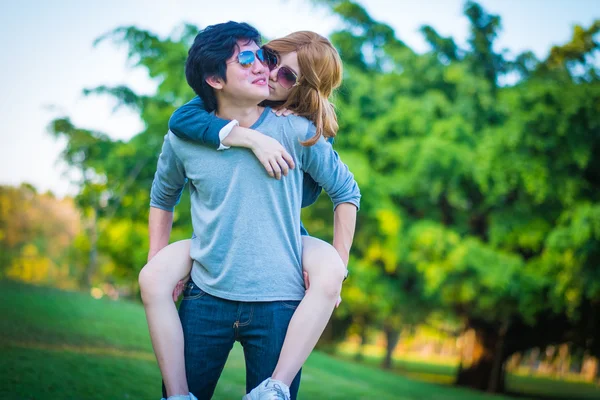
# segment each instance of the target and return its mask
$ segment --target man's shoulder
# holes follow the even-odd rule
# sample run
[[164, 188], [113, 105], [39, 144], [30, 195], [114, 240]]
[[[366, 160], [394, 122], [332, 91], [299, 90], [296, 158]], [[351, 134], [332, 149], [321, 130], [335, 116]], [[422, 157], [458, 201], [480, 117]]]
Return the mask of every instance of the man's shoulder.
[[165, 142], [169, 143], [170, 146], [175, 150], [179, 150], [189, 148], [205, 148], [206, 146], [201, 145], [201, 144], [178, 136], [169, 129], [165, 137]]
[[199, 143], [179, 137], [169, 130], [165, 136], [165, 142], [172, 153], [182, 162], [196, 160], [200, 159], [205, 160], [212, 159], [213, 156], [216, 156], [217, 152]]
[[287, 116], [279, 116], [281, 117], [274, 116], [275, 120], [275, 123], [281, 127], [284, 134], [299, 138], [302, 142], [308, 138], [313, 136], [316, 130], [316, 128], [312, 121], [309, 120], [305, 117], [293, 115]]

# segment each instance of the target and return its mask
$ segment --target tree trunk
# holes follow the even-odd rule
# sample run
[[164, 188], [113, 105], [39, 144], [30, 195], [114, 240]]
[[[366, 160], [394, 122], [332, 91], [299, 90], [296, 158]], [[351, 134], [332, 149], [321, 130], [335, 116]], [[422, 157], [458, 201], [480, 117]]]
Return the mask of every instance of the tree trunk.
[[365, 343], [366, 345], [367, 339], [367, 335], [368, 331], [366, 322], [361, 325], [360, 332], [360, 342], [358, 348], [358, 350], [354, 357], [356, 361], [360, 362], [364, 360], [363, 352]]
[[348, 329], [352, 322], [352, 318], [348, 317], [341, 319], [334, 316], [328, 323], [316, 346], [317, 349], [326, 353], [332, 354], [335, 352], [336, 344], [342, 341], [346, 336]]
[[92, 287], [93, 281], [94, 276], [96, 272], [98, 264], [98, 253], [97, 246], [98, 238], [97, 215], [96, 209], [93, 209], [90, 216], [89, 225], [90, 244], [90, 248], [88, 262], [85, 279], [85, 282], [88, 288]]
[[530, 351], [529, 360], [529, 375], [532, 376], [536, 373], [539, 366], [540, 349], [537, 346]]
[[474, 343], [471, 360], [461, 360], [461, 367], [457, 375], [456, 384], [482, 391], [486, 391], [494, 393], [503, 393], [505, 388], [505, 377], [504, 362], [506, 358], [504, 350], [504, 336], [506, 333], [506, 329], [495, 332], [480, 328], [474, 328]]
[[393, 365], [392, 364], [392, 360], [393, 352], [399, 340], [400, 336], [400, 330], [389, 327], [384, 327], [384, 332], [386, 339], [386, 352], [385, 357], [382, 363], [382, 368], [387, 369], [391, 369]]
[[495, 349], [494, 353], [492, 370], [491, 374], [488, 388], [488, 392], [493, 393], [498, 393], [498, 388], [501, 387], [501, 391], [504, 392], [504, 380], [505, 376], [504, 363], [504, 344], [506, 335], [508, 328], [508, 323], [504, 323], [499, 332], [498, 338]]

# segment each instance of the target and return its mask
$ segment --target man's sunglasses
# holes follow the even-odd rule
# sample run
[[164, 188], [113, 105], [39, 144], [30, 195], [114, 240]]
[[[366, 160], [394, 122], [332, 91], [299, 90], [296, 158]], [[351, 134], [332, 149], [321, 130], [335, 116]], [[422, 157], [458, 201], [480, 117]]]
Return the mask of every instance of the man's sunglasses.
[[262, 48], [255, 51], [247, 50], [238, 53], [237, 58], [237, 62], [244, 68], [251, 68], [257, 58], [261, 63], [262, 63], [270, 68], [270, 63], [267, 58], [271, 56]]
[[277, 54], [273, 51], [264, 47], [255, 52], [250, 50], [240, 52], [237, 57], [237, 61], [243, 68], [250, 68], [254, 63], [256, 59], [257, 59], [268, 67], [270, 71], [278, 68], [277, 77], [278, 82], [286, 89], [291, 89], [299, 84], [297, 75], [293, 70], [288, 67], [284, 66], [279, 67], [278, 66], [279, 62]]

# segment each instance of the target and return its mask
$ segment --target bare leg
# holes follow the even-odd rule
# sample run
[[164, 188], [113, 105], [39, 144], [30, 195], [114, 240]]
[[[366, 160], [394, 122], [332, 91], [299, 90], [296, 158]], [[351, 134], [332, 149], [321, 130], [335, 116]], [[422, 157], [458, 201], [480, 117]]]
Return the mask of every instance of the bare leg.
[[346, 273], [346, 268], [336, 250], [329, 244], [313, 237], [303, 236], [303, 268], [309, 275], [309, 288], [291, 319], [279, 359], [272, 378], [281, 381], [289, 386], [310, 354], [324, 330], [331, 316], [340, 293], [342, 282]]
[[190, 240], [183, 240], [169, 245], [156, 254], [141, 271], [139, 277], [140, 287], [152, 343], [157, 360], [165, 385], [168, 396], [179, 395], [187, 395], [189, 391], [186, 376], [184, 356], [184, 338], [181, 324], [172, 294], [177, 283], [189, 274], [192, 266], [192, 261], [190, 257]]

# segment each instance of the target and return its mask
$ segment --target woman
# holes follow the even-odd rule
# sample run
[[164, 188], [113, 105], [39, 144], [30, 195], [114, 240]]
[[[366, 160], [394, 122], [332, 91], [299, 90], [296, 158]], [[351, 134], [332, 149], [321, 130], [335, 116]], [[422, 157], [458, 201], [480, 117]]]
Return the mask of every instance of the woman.
[[[279, 112], [289, 110], [312, 121], [316, 127], [316, 136], [302, 144], [310, 146], [321, 137], [334, 138], [338, 128], [335, 112], [328, 100], [334, 89], [340, 85], [342, 77], [342, 64], [337, 52], [328, 40], [315, 33], [306, 31], [293, 33], [283, 38], [271, 41], [263, 48], [270, 71], [270, 94], [268, 102], [279, 107]], [[335, 248], [327, 243], [309, 236], [303, 230], [303, 266], [307, 290], [289, 325], [286, 338], [272, 380], [289, 387], [321, 335], [338, 301], [342, 282], [347, 272], [346, 268], [349, 249]], [[188, 393], [183, 354], [183, 333], [174, 303], [181, 290], [183, 279], [189, 275], [192, 264], [189, 254], [189, 239], [169, 245], [152, 258], [140, 273], [140, 285], [152, 341], [168, 395]], [[225, 137], [225, 133], [235, 124], [227, 124], [217, 139], [221, 148], [236, 146], [251, 148], [270, 174], [278, 179], [294, 166], [293, 160], [276, 140], [255, 131], [237, 126]], [[218, 123], [218, 118], [207, 114], [198, 98], [182, 107], [172, 115], [170, 129], [179, 136], [206, 144], [212, 142], [206, 138], [211, 123]], [[322, 189], [309, 177], [305, 175], [303, 207], [314, 202]], [[248, 396], [249, 400], [254, 398], [255, 389]]]

